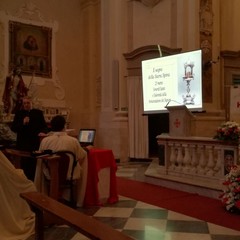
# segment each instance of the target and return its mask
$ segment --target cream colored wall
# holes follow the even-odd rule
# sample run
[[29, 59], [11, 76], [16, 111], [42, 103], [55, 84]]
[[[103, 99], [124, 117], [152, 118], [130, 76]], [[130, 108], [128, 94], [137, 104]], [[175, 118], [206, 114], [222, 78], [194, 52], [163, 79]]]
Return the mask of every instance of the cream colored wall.
[[221, 14], [221, 30], [222, 28], [221, 35], [221, 50], [226, 50], [239, 51], [240, 47], [239, 43], [240, 41], [240, 34], [239, 27], [240, 17], [239, 13], [240, 5], [240, 1], [238, 0], [232, 0], [228, 1], [220, 0], [221, 4], [220, 12]]
[[144, 6], [141, 2], [133, 2], [133, 33], [133, 48], [141, 47], [146, 45], [150, 45], [159, 44], [168, 47], [176, 48], [180, 47], [185, 51], [193, 50], [199, 48], [199, 5], [199, 1], [180, 0], [161, 0], [160, 3], [153, 7], [148, 7]]
[[153, 7], [147, 7], [140, 2], [133, 2], [133, 33], [132, 31], [133, 37], [133, 48], [135, 49], [147, 45], [154, 45], [158, 44], [166, 46], [169, 46], [171, 41], [171, 1], [162, 0], [164, 1]]

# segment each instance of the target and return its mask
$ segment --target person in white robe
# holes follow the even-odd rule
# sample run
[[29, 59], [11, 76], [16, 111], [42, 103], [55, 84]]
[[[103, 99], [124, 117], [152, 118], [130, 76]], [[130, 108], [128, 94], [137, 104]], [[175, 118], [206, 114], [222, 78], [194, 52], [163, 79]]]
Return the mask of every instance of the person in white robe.
[[[73, 137], [68, 135], [65, 128], [66, 122], [64, 117], [60, 115], [56, 115], [51, 121], [51, 131], [47, 136], [43, 138], [40, 144], [40, 149], [39, 147], [40, 152], [46, 150], [52, 150], [53, 152], [62, 151], [69, 151], [76, 155], [76, 160], [78, 161], [73, 173], [73, 179], [78, 179], [77, 196], [77, 207], [82, 207], [83, 205], [85, 195], [87, 180], [88, 163], [87, 154], [86, 150], [81, 146], [77, 139]], [[46, 189], [47, 189], [44, 179], [47, 175], [46, 170], [48, 169], [44, 169], [44, 164], [42, 164], [42, 160], [38, 158], [35, 178], [34, 182], [38, 190], [38, 191], [42, 192], [47, 193]], [[69, 194], [63, 193], [63, 198], [69, 201]], [[68, 174], [68, 178], [70, 178], [71, 171], [71, 167], [69, 164]]]
[[35, 214], [31, 210], [28, 204], [24, 199], [20, 197], [20, 193], [27, 192], [32, 192], [36, 191], [36, 187], [32, 181], [28, 180], [21, 169], [16, 169], [6, 156], [0, 151], [0, 210], [1, 215], [0, 220], [0, 240], [24, 240], [34, 234], [35, 228]]

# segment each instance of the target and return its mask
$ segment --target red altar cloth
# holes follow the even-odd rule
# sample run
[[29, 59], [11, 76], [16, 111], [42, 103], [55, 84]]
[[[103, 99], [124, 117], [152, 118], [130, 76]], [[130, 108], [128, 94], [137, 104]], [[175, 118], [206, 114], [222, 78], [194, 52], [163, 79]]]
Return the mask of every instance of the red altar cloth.
[[114, 156], [112, 150], [106, 149], [98, 149], [94, 148], [89, 150], [88, 157], [88, 170], [87, 183], [85, 197], [84, 202], [84, 206], [98, 206], [102, 205], [99, 198], [98, 184], [99, 180], [98, 173], [101, 169], [106, 168], [110, 168], [110, 180], [109, 178], [110, 183], [109, 196], [107, 202], [110, 203], [114, 203], [118, 201], [117, 187], [116, 178], [116, 173], [117, 167]]

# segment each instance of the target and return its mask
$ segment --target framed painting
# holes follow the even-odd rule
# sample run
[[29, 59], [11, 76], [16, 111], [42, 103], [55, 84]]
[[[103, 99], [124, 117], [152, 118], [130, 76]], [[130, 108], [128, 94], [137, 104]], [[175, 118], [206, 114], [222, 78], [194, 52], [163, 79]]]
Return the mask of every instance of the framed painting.
[[17, 22], [9, 21], [9, 71], [16, 67], [20, 67], [22, 75], [33, 75], [48, 78], [52, 78], [52, 58], [51, 54], [52, 48], [52, 29], [44, 26], [39, 26]]

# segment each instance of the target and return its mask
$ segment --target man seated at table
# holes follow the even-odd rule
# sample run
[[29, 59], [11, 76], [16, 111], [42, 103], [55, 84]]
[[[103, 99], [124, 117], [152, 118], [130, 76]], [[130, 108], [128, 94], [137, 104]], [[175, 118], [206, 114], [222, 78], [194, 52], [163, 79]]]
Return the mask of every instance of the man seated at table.
[[[73, 179], [78, 179], [77, 196], [77, 206], [80, 207], [82, 206], [85, 194], [86, 187], [88, 166], [87, 157], [87, 153], [81, 146], [77, 139], [73, 137], [68, 135], [65, 128], [66, 122], [64, 117], [60, 115], [56, 115], [51, 121], [51, 132], [47, 136], [42, 139], [39, 150], [41, 151], [48, 150], [52, 150], [53, 152], [62, 151], [69, 151], [73, 153], [78, 161], [76, 167], [74, 168]], [[42, 192], [46, 191], [45, 189], [43, 171], [46, 176], [47, 174], [47, 170], [42, 163], [40, 158], [37, 163], [37, 167], [36, 171], [35, 182], [37, 189]], [[91, 149], [91, 146], [87, 147]], [[62, 197], [67, 197], [63, 195]]]

